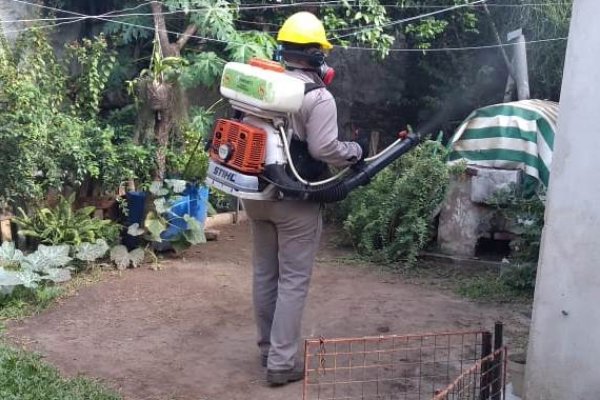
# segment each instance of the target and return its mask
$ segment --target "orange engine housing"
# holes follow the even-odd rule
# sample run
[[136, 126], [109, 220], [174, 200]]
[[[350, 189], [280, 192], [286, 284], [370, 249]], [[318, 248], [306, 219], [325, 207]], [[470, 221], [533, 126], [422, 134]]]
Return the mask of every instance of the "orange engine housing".
[[267, 133], [262, 129], [236, 121], [223, 119], [218, 119], [215, 125], [212, 144], [210, 151], [210, 157], [214, 160], [231, 168], [244, 173], [253, 174], [259, 174], [263, 171], [266, 151]]

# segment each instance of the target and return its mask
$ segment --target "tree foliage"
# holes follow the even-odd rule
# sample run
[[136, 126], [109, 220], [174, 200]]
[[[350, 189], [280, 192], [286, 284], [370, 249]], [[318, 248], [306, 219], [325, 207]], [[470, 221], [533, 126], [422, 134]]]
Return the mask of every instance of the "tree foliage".
[[[118, 131], [100, 120], [99, 113], [103, 92], [115, 59], [107, 49], [106, 40], [102, 37], [92, 40], [85, 40], [77, 44], [69, 44], [65, 59], [58, 61], [47, 38], [39, 31], [34, 30], [21, 35], [13, 49], [3, 39], [0, 43], [0, 139], [3, 149], [0, 156], [0, 203], [14, 205], [18, 203], [24, 205], [45, 195], [49, 189], [61, 189], [65, 186], [78, 187], [85, 181], [90, 179], [98, 181], [108, 190], [115, 190], [123, 180], [145, 174], [139, 161], [148, 155], [144, 148], [134, 145], [130, 138], [121, 136]], [[73, 75], [70, 69], [73, 65], [77, 72]]]

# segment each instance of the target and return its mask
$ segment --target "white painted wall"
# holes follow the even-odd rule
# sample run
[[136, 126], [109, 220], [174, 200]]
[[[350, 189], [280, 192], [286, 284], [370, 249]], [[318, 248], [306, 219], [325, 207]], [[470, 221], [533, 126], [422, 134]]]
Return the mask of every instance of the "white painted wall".
[[600, 0], [575, 0], [567, 52], [560, 105], [559, 128], [555, 148], [546, 213], [546, 226], [543, 236], [528, 355], [526, 381], [526, 400], [584, 400], [600, 399], [600, 154], [600, 25]]

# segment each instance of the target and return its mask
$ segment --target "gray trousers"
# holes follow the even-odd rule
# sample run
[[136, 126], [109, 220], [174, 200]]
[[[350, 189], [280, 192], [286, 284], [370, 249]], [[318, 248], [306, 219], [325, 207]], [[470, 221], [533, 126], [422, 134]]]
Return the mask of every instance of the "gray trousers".
[[268, 368], [272, 370], [286, 370], [294, 367], [300, 338], [301, 321], [309, 286], [314, 261], [319, 244], [322, 227], [320, 204], [291, 201], [254, 201], [244, 200], [243, 204], [251, 224], [253, 239], [253, 295], [255, 314], [258, 331], [258, 345], [262, 354], [268, 354]]

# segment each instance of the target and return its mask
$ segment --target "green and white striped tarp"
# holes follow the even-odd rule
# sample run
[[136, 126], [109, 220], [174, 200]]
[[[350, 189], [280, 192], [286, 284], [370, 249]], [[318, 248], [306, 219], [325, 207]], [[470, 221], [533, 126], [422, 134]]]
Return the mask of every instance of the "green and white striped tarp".
[[551, 168], [554, 138], [557, 131], [558, 103], [539, 100], [524, 100], [515, 102], [501, 104], [484, 107], [473, 112], [460, 126], [449, 143], [450, 148], [449, 163], [456, 163], [464, 159], [466, 164], [506, 169], [521, 169], [527, 175], [539, 181], [547, 187]]

